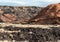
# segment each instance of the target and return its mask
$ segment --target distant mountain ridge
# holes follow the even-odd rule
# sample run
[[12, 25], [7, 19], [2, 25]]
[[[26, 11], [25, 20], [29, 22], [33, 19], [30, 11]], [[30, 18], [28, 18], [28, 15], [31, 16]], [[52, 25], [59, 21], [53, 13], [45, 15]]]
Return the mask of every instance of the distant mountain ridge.
[[17, 7], [19, 6], [16, 7], [12, 6], [0, 6], [0, 22], [11, 23], [26, 23], [31, 19], [35, 17], [37, 14], [38, 16], [38, 12], [39, 12], [44, 8], [41, 7], [37, 7], [33, 6], [29, 7], [31, 6], [24, 7], [26, 6]]

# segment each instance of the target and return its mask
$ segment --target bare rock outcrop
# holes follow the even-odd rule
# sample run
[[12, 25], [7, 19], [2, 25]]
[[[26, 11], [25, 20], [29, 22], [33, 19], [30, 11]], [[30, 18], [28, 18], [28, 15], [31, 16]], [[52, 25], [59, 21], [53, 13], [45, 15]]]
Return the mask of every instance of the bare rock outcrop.
[[39, 13], [35, 18], [30, 21], [33, 22], [35, 24], [60, 24], [60, 3], [58, 4], [52, 4], [46, 7], [40, 12]]

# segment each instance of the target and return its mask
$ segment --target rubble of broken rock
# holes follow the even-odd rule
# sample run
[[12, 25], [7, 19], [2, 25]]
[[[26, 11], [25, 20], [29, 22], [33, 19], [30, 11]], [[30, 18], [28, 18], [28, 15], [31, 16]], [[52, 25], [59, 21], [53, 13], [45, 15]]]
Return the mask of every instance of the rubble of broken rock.
[[40, 10], [44, 8], [41, 7], [37, 7], [33, 6], [29, 7], [31, 6], [25, 6], [27, 7], [23, 6], [17, 7], [19, 6], [15, 7], [17, 6], [0, 6], [0, 22], [11, 23], [26, 23], [31, 19], [35, 17], [37, 14], [38, 16], [38, 12], [42, 11]]
[[[8, 27], [3, 27], [5, 28], [0, 27], [0, 40], [10, 40], [21, 41], [25, 41], [26, 40], [30, 42], [47, 42], [48, 40], [48, 42], [52, 41], [53, 42], [58, 42], [56, 41], [60, 40], [60, 28], [58, 27], [50, 27], [50, 29], [46, 29], [38, 28], [34, 28], [30, 27], [32, 28], [26, 28], [18, 27], [6, 26]], [[14, 33], [14, 31], [15, 31], [15, 32]], [[16, 33], [16, 31], [17, 31], [17, 32]]]

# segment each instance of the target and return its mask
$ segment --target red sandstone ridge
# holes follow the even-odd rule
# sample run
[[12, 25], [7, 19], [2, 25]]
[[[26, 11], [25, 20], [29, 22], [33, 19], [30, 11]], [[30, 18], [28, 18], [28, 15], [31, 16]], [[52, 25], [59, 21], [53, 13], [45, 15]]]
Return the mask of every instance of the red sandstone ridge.
[[30, 21], [32, 21], [36, 24], [60, 24], [60, 4], [52, 4], [46, 7], [40, 12], [39, 13], [35, 18]]

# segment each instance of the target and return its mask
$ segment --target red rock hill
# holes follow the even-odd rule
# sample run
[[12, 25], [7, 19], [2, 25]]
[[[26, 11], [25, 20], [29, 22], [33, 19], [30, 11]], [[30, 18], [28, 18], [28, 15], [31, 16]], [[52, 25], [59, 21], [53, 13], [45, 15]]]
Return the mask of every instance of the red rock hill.
[[58, 4], [52, 4], [46, 7], [40, 12], [39, 13], [35, 18], [30, 21], [36, 24], [60, 24], [60, 3]]

